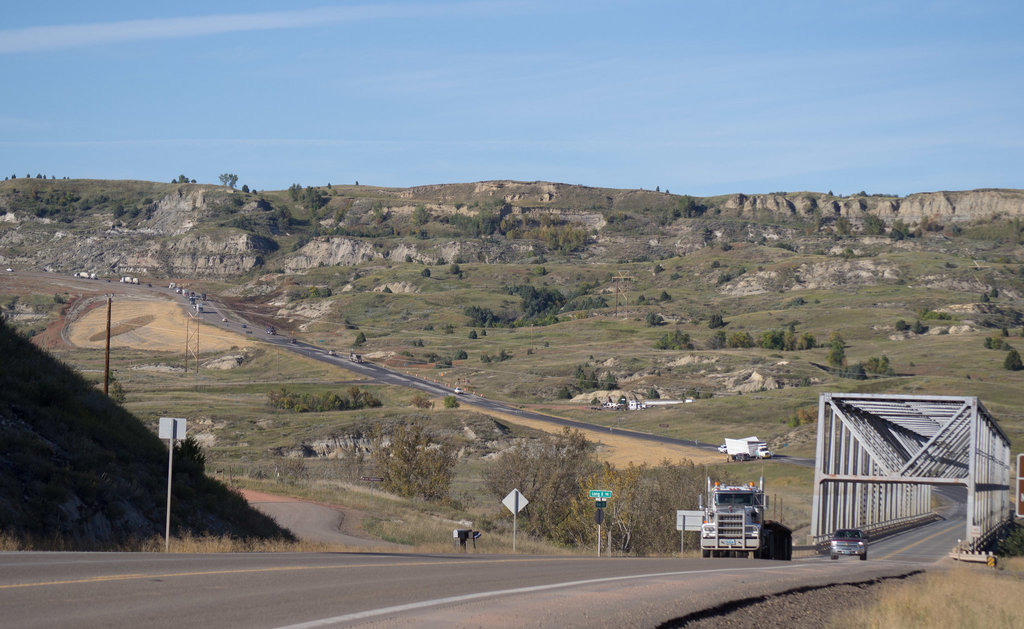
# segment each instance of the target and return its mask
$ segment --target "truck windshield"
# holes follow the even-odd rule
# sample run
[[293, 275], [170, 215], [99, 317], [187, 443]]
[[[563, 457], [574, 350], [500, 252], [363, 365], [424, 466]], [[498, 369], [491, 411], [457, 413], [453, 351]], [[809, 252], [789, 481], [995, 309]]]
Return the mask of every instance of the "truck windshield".
[[734, 505], [751, 506], [753, 503], [753, 494], [749, 493], [719, 493], [716, 497], [716, 504], [721, 505]]

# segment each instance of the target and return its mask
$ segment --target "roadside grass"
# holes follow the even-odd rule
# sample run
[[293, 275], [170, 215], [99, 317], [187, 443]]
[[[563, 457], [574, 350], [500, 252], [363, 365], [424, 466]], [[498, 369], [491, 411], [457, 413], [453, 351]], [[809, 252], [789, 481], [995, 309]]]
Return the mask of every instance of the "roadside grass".
[[866, 606], [847, 610], [837, 615], [829, 626], [835, 629], [859, 627], [881, 627], [896, 629], [931, 629], [935, 627], [948, 627], [990, 629], [1014, 629], [1024, 626], [1024, 610], [1019, 603], [1024, 593], [1024, 557], [1006, 562], [1001, 571], [969, 566], [955, 566], [947, 570], [933, 570], [912, 581], [886, 587], [879, 594], [876, 602]]

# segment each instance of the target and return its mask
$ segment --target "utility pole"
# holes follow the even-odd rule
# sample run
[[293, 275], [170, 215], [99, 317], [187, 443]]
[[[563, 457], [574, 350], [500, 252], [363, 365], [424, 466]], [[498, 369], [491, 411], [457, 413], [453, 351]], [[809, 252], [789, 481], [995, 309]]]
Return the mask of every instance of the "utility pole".
[[109, 363], [110, 353], [111, 323], [112, 295], [108, 294], [107, 299], [106, 337], [105, 356], [104, 389], [104, 395], [109, 395], [109, 385], [110, 367]]

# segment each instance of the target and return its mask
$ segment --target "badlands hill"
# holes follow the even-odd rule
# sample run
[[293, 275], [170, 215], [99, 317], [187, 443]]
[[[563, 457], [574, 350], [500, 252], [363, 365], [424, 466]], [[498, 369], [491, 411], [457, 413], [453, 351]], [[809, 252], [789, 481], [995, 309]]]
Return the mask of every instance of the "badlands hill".
[[498, 181], [396, 189], [367, 186], [293, 187], [286, 191], [243, 192], [222, 186], [121, 181], [25, 179], [0, 182], [0, 265], [65, 273], [84, 271], [107, 277], [138, 276], [235, 280], [270, 271], [301, 273], [317, 267], [405, 261], [427, 264], [445, 262], [515, 263], [559, 259], [590, 263], [654, 260], [689, 254], [716, 243], [755, 242], [811, 243], [829, 239], [891, 234], [957, 233], [973, 225], [1011, 223], [1018, 232], [1024, 209], [1024, 190], [991, 190], [921, 193], [902, 198], [876, 195], [837, 196], [805, 192], [699, 198], [659, 191], [606, 189], [554, 183]]

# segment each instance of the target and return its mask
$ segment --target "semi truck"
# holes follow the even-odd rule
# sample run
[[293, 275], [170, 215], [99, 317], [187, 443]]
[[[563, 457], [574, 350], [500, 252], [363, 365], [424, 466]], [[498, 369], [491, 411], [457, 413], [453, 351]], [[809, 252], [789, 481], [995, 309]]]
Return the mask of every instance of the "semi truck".
[[700, 496], [700, 508], [703, 512], [700, 539], [702, 557], [749, 557], [765, 559], [790, 560], [792, 556], [792, 531], [781, 523], [766, 519], [768, 500], [764, 492], [764, 482], [762, 477], [758, 485], [751, 482], [745, 485], [723, 485], [718, 482], [712, 483], [710, 476], [707, 480], [706, 496]]

